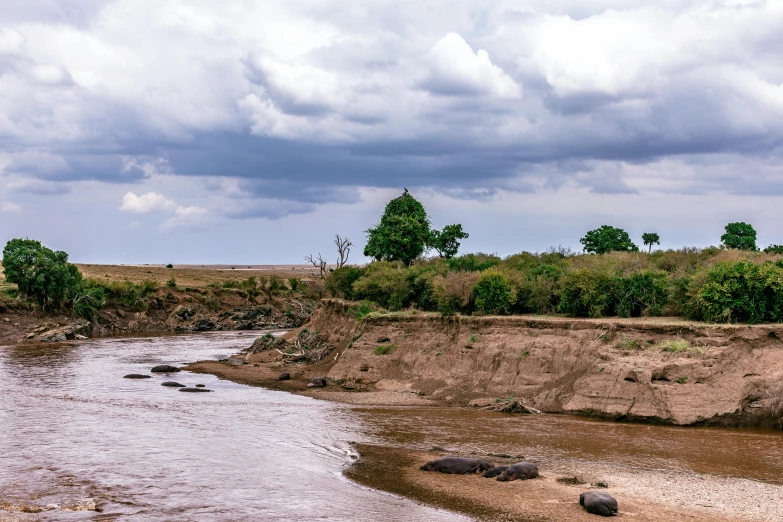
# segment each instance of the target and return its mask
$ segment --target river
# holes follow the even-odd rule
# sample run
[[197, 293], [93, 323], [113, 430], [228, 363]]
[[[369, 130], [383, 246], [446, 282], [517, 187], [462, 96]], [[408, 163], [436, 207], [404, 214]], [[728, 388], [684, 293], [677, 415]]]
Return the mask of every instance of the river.
[[[122, 379], [127, 373], [147, 373], [154, 364], [182, 364], [199, 360], [220, 359], [249, 345], [259, 332], [234, 332], [176, 336], [102, 339], [46, 345], [28, 344], [0, 347], [0, 502], [52, 508], [35, 515], [16, 514], [18, 520], [166, 520], [189, 521], [277, 520], [394, 521], [467, 521], [465, 517], [352, 483], [341, 472], [355, 457], [350, 442], [365, 442], [424, 449], [433, 445], [522, 454], [537, 462], [571, 459], [618, 464], [628, 468], [688, 471], [774, 483], [783, 483], [783, 433], [767, 430], [734, 430], [679, 428], [602, 422], [563, 416], [518, 416], [481, 411], [443, 408], [360, 408], [239, 384], [187, 372], [141, 380]], [[187, 394], [159, 384], [172, 379], [189, 386], [204, 384], [214, 393]], [[102, 511], [63, 511], [96, 503]]]
[[[198, 335], [105, 339], [57, 344], [0, 347], [0, 501], [45, 507], [56, 505], [67, 509], [96, 502], [103, 512], [50, 510], [35, 515], [41, 520], [124, 520], [229, 521], [323, 520], [350, 521], [468, 520], [463, 517], [354, 484], [343, 477], [341, 471], [353, 458], [349, 441], [361, 439], [361, 416], [345, 406], [286, 393], [239, 385], [210, 376], [185, 373], [142, 380], [122, 379], [127, 373], [148, 373], [151, 366], [222, 358], [250, 344], [259, 333], [232, 333]], [[172, 379], [187, 385], [204, 384], [214, 393], [188, 394], [159, 384]], [[20, 513], [19, 520], [34, 520]]]

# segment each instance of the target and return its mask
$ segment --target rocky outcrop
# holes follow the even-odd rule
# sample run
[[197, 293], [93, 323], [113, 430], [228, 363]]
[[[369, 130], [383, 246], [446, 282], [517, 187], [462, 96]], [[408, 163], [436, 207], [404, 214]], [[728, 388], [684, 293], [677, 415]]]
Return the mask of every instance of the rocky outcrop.
[[519, 397], [528, 407], [547, 412], [583, 414], [612, 419], [684, 425], [704, 424], [727, 425], [779, 425], [783, 414], [783, 329], [777, 325], [708, 325], [673, 319], [628, 319], [584, 320], [532, 317], [441, 317], [436, 314], [373, 315], [356, 322], [345, 303], [331, 300], [323, 302], [306, 327], [318, 331], [339, 349], [326, 371], [327, 378], [337, 381], [351, 379], [382, 390], [395, 386], [458, 406]]
[[91, 324], [87, 321], [79, 321], [65, 325], [61, 325], [49, 323], [44, 324], [36, 328], [25, 337], [25, 340], [40, 342], [58, 342], [77, 339], [86, 339], [91, 329]]

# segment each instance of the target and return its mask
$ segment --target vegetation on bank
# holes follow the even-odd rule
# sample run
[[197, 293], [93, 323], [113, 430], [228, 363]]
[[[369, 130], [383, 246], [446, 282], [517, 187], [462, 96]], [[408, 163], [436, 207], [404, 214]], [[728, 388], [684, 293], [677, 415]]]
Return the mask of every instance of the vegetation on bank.
[[37, 241], [28, 239], [13, 239], [7, 243], [3, 251], [3, 263], [4, 281], [0, 288], [0, 305], [39, 310], [48, 313], [65, 313], [93, 320], [100, 310], [108, 306], [134, 312], [164, 309], [169, 301], [177, 302], [172, 292], [186, 292], [209, 309], [218, 310], [220, 298], [230, 293], [247, 300], [250, 305], [267, 303], [278, 297], [291, 297], [302, 299], [316, 300], [324, 295], [323, 284], [319, 281], [312, 282], [293, 277], [284, 279], [276, 275], [256, 277], [252, 276], [242, 280], [232, 279], [211, 282], [205, 287], [181, 287], [173, 276], [164, 283], [155, 280], [129, 281], [106, 280], [84, 277], [75, 264], [69, 263], [67, 253], [49, 249]]
[[562, 249], [553, 249], [544, 253], [521, 253], [503, 258], [486, 254], [469, 254], [451, 259], [420, 259], [407, 266], [400, 263], [375, 262], [363, 267], [347, 266], [332, 272], [326, 280], [326, 287], [330, 295], [353, 300], [366, 300], [391, 310], [410, 308], [447, 314], [561, 314], [574, 317], [598, 317], [681, 316], [709, 322], [783, 322], [783, 255], [710, 247], [705, 249], [689, 248], [648, 253], [634, 252], [610, 252], [602, 255], [578, 254]]
[[[480, 253], [457, 256], [459, 241], [468, 234], [452, 236], [448, 249], [439, 248], [432, 238], [443, 233], [429, 230], [429, 221], [423, 206], [406, 191], [388, 204], [379, 224], [368, 230], [368, 245], [364, 252], [376, 261], [364, 267], [345, 266], [332, 271], [326, 280], [326, 287], [330, 295], [351, 300], [363, 300], [390, 310], [414, 309], [451, 314], [560, 314], [573, 317], [597, 317], [682, 316], [707, 322], [783, 322], [783, 247], [774, 244], [760, 252], [756, 244], [756, 232], [750, 224], [738, 222], [727, 224], [719, 247], [689, 248], [652, 252], [652, 245], [660, 245], [660, 236], [653, 232], [644, 233], [641, 239], [648, 252], [643, 254], [624, 230], [606, 225], [587, 232], [581, 240], [584, 254], [557, 247], [543, 253], [522, 252], [503, 258], [493, 255]], [[463, 234], [461, 225], [450, 225], [443, 230]], [[422, 257], [427, 250], [437, 250], [439, 258]]]

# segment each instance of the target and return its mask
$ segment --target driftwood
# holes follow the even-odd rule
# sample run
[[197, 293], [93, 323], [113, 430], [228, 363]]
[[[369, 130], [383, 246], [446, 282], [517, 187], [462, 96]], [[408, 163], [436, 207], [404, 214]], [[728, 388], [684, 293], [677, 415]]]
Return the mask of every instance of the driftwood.
[[334, 350], [334, 346], [325, 342], [325, 340], [316, 330], [303, 329], [293, 341], [286, 343], [284, 351], [274, 346], [273, 349], [282, 355], [284, 360], [284, 364], [304, 363], [311, 364], [319, 361], [327, 356]]
[[542, 412], [537, 409], [527, 405], [525, 399], [521, 399], [516, 397], [512, 397], [504, 400], [497, 400], [497, 402], [482, 409], [502, 412], [532, 414], [541, 414]]

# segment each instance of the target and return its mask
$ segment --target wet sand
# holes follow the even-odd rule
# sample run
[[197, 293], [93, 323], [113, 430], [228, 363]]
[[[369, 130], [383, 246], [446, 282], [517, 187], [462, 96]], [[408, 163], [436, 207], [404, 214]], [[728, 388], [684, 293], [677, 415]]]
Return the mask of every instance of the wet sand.
[[[523, 520], [540, 522], [583, 521], [597, 520], [594, 515], [587, 514], [579, 504], [579, 493], [590, 490], [606, 492], [616, 497], [620, 506], [619, 520], [625, 518], [642, 522], [669, 522], [675, 520], [687, 520], [695, 522], [755, 520], [779, 520], [779, 487], [738, 480], [716, 481], [694, 474], [650, 471], [625, 473], [611, 466], [569, 465], [563, 462], [541, 466], [541, 478], [527, 481], [501, 482], [476, 475], [453, 475], [419, 471], [418, 466], [445, 454], [392, 447], [361, 444], [357, 448], [361, 456], [359, 461], [344, 473], [350, 478], [365, 485], [415, 499], [428, 504], [465, 513], [480, 520], [491, 521]], [[588, 482], [583, 485], [560, 484], [556, 479], [572, 477], [581, 474]], [[589, 484], [599, 476], [610, 484], [609, 489], [598, 489]], [[489, 459], [496, 464], [512, 464], [514, 459]], [[698, 506], [697, 501], [705, 502], [705, 491], [715, 504]], [[776, 503], [766, 509], [755, 509], [757, 503]], [[676, 505], [691, 500], [693, 508]], [[753, 492], [753, 498], [736, 498]], [[652, 501], [655, 496], [661, 496], [661, 502]], [[729, 501], [730, 506], [720, 504]]]
[[[282, 368], [269, 364], [234, 366], [213, 362], [199, 362], [187, 368], [193, 371], [210, 373], [226, 379], [358, 406], [354, 411], [362, 414], [373, 443], [355, 445], [362, 457], [344, 473], [355, 482], [488, 521], [523, 520], [538, 521], [597, 520], [578, 505], [579, 494], [591, 488], [589, 484], [605, 480], [610, 486], [604, 490], [618, 498], [622, 518], [648, 522], [687, 520], [697, 522], [755, 520], [783, 522], [783, 465], [774, 455], [780, 453], [783, 435], [769, 430], [684, 428], [605, 422], [561, 416], [532, 417], [453, 408], [406, 390], [348, 391], [332, 383], [325, 389], [307, 389], [306, 382], [321, 370], [316, 367], [287, 367], [294, 380], [275, 381]], [[496, 455], [523, 453], [541, 469], [542, 479], [504, 483], [478, 476], [459, 476], [422, 472], [417, 468], [425, 462], [446, 455], [441, 451], [428, 451], [433, 446], [446, 447], [450, 454], [479, 456], [496, 464], [512, 464], [519, 459], [502, 459]], [[573, 485], [557, 482], [557, 478], [581, 477], [587, 484]]]

